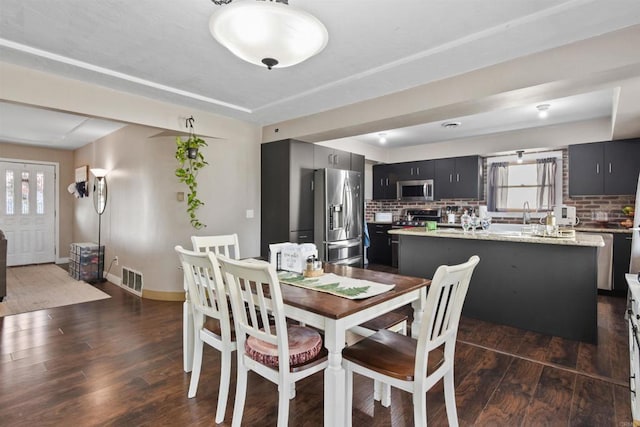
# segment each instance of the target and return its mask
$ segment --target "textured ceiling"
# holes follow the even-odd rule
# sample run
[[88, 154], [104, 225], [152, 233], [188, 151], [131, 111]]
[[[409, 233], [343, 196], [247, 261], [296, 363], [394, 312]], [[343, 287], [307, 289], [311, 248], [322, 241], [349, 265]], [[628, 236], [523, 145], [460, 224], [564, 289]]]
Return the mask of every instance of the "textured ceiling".
[[[83, 1], [0, 0], [0, 60], [140, 95], [265, 125], [321, 112], [389, 94], [603, 34], [640, 23], [640, 3], [636, 0], [469, 0], [435, 1], [413, 0], [392, 1], [386, 0], [291, 0], [289, 5], [309, 11], [326, 24], [330, 39], [324, 51], [303, 63], [289, 68], [269, 70], [241, 61], [217, 43], [208, 32], [208, 18], [218, 7], [208, 0], [164, 1], [139, 0], [134, 2], [121, 0]], [[468, 132], [491, 132], [491, 128], [510, 128], [528, 119], [515, 108], [508, 111], [487, 112], [475, 128], [473, 119], [464, 118]], [[596, 117], [611, 109], [611, 90], [581, 97], [581, 111], [565, 117]]]

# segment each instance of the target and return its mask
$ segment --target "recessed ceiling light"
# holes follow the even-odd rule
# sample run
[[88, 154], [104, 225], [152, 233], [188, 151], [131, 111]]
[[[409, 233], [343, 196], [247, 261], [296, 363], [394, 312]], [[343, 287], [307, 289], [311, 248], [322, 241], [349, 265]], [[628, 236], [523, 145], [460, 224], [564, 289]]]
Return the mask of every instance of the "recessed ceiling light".
[[383, 144], [386, 143], [387, 139], [386, 137], [386, 133], [380, 133], [379, 135], [378, 133], [379, 139], [379, 143]]
[[538, 114], [539, 118], [546, 118], [548, 115], [548, 111], [550, 107], [550, 104], [539, 104], [541, 105], [537, 105], [536, 107], [539, 113]]
[[459, 127], [461, 124], [461, 122], [444, 122], [440, 125], [443, 127], [449, 129], [453, 129]]

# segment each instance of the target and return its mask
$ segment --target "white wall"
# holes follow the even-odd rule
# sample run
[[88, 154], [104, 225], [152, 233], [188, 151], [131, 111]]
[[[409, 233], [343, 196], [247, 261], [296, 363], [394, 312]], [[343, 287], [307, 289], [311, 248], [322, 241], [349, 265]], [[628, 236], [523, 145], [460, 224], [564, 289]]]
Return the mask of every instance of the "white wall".
[[[182, 279], [174, 249], [177, 244], [191, 248], [190, 236], [194, 234], [222, 234], [239, 233], [242, 256], [258, 256], [259, 250], [259, 155], [256, 141], [231, 141], [207, 138], [208, 146], [202, 150], [209, 164], [198, 174], [198, 194], [205, 205], [198, 210], [198, 216], [208, 227], [198, 231], [191, 228], [186, 211], [186, 201], [178, 202], [177, 192], [186, 192], [186, 186], [179, 183], [174, 173], [177, 164], [174, 157], [175, 137], [152, 137], [158, 133], [158, 129], [142, 126], [130, 125], [76, 151], [76, 163], [102, 167], [110, 171], [106, 178], [108, 183], [108, 203], [102, 218], [102, 241], [106, 247], [105, 262], [107, 269], [114, 256], [118, 256], [120, 266], [112, 268], [111, 273], [120, 278], [120, 268], [124, 266], [143, 273], [145, 290], [159, 292], [179, 292], [182, 287]], [[97, 215], [93, 208], [92, 197], [76, 202], [76, 241], [97, 241]], [[254, 209], [257, 215], [252, 219], [245, 219], [245, 209]]]
[[[120, 264], [142, 272], [144, 276], [145, 295], [159, 299], [179, 297], [182, 290], [182, 278], [173, 248], [177, 243], [190, 248], [191, 234], [239, 233], [242, 256], [259, 256], [260, 224], [260, 152], [261, 130], [259, 126], [245, 122], [92, 85], [5, 63], [0, 63], [2, 82], [0, 86], [0, 100], [117, 120], [133, 124], [76, 151], [73, 168], [84, 164], [108, 169], [109, 200], [102, 221], [102, 241], [106, 246], [106, 266], [118, 254]], [[174, 158], [175, 141], [173, 137], [150, 138], [166, 129], [185, 133], [185, 118], [193, 115], [196, 120], [194, 126], [197, 134], [209, 136], [205, 155], [209, 164], [199, 175], [199, 195], [206, 205], [199, 210], [201, 220], [209, 226], [198, 232], [189, 226], [185, 202], [176, 202], [176, 192], [188, 190], [176, 180], [174, 171], [177, 164]], [[75, 206], [74, 241], [97, 241], [98, 218], [90, 198], [78, 200]], [[246, 209], [254, 209], [254, 219], [245, 219]], [[111, 274], [121, 275], [119, 269], [112, 269]]]

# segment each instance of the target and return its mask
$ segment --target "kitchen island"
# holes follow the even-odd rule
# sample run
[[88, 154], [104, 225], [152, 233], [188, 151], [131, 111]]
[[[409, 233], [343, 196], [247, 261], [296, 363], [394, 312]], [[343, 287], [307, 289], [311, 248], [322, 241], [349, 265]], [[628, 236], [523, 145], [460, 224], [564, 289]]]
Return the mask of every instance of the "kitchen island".
[[399, 236], [399, 273], [406, 275], [431, 278], [439, 265], [463, 263], [472, 255], [480, 255], [480, 261], [473, 275], [463, 310], [464, 316], [576, 340], [597, 343], [597, 249], [604, 245], [602, 238], [596, 235], [577, 233], [574, 239], [540, 237], [516, 231], [466, 233], [458, 229], [439, 229], [427, 232], [424, 228], [406, 228], [388, 231]]

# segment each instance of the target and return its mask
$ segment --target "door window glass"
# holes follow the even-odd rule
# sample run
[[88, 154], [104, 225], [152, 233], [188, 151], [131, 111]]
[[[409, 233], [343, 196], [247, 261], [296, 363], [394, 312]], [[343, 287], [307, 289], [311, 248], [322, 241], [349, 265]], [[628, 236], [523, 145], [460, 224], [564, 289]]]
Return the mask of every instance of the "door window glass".
[[5, 175], [5, 190], [6, 188], [5, 195], [6, 193], [5, 202], [5, 215], [14, 215], [14, 172], [11, 170], [6, 170]]
[[44, 214], [44, 172], [37, 172], [36, 177], [36, 214], [40, 215]]
[[22, 215], [29, 215], [29, 172], [23, 171], [21, 175], [22, 179], [21, 180], [21, 202], [22, 200], [21, 207], [22, 207], [21, 211]]

